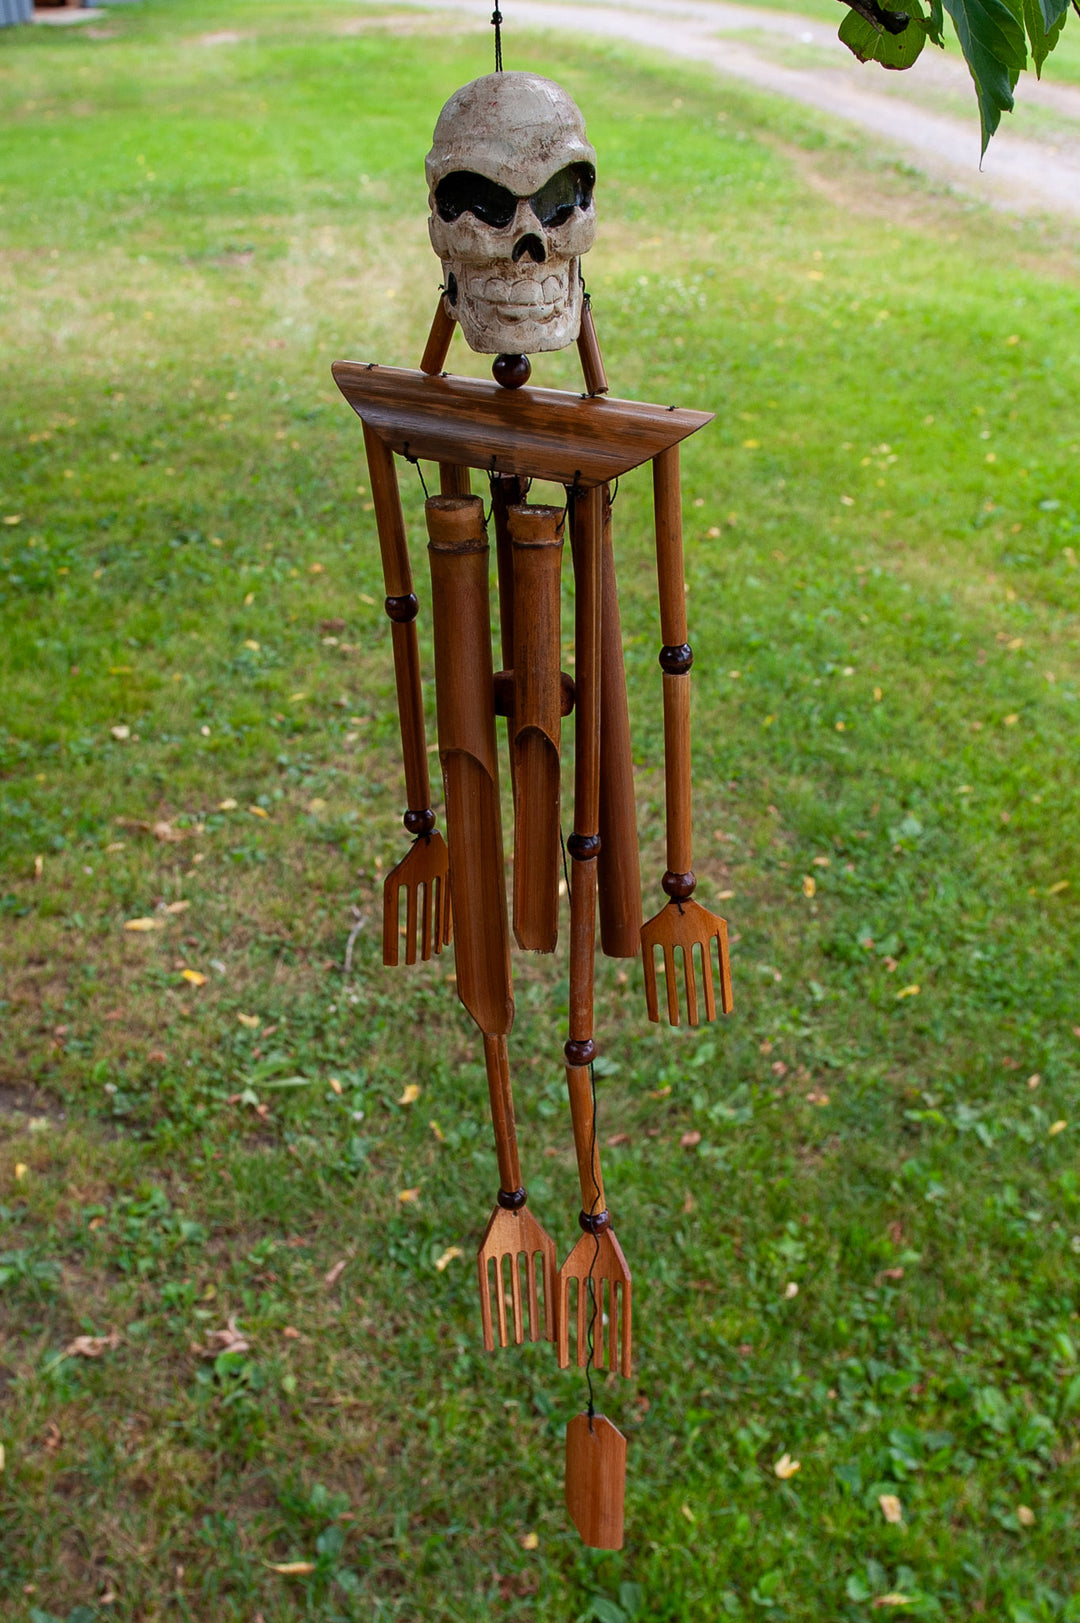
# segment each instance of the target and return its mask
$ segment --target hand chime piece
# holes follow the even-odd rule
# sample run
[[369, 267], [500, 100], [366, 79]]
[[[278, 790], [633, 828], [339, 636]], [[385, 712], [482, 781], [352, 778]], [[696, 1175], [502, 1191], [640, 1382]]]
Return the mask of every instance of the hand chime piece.
[[[622, 1545], [626, 1441], [591, 1402], [593, 1368], [631, 1373], [631, 1276], [607, 1211], [597, 1138], [593, 1019], [596, 927], [606, 955], [643, 957], [648, 1017], [659, 1019], [656, 953], [662, 951], [669, 1020], [711, 1018], [732, 1007], [725, 923], [691, 900], [689, 650], [684, 601], [678, 443], [710, 420], [707, 414], [605, 398], [608, 385], [579, 265], [595, 236], [595, 160], [580, 113], [564, 90], [534, 74], [496, 72], [456, 92], [440, 115], [427, 165], [431, 241], [443, 264], [444, 285], [419, 372], [337, 362], [333, 375], [363, 423], [392, 633], [412, 847], [385, 882], [384, 962], [398, 963], [401, 891], [406, 895], [405, 962], [437, 953], [450, 941], [452, 896], [458, 995], [482, 1032], [499, 1176], [498, 1198], [477, 1253], [484, 1343], [554, 1339], [561, 1368], [575, 1359], [590, 1375], [590, 1404], [567, 1427], [566, 1506], [583, 1539], [598, 1549]], [[494, 716], [506, 715], [514, 818], [513, 930], [520, 948], [551, 953], [558, 931], [561, 721], [574, 710], [574, 827], [565, 845], [570, 858], [569, 1030], [564, 1057], [581, 1196], [580, 1238], [558, 1270], [554, 1244], [529, 1210], [520, 1171], [507, 1047], [514, 1013]], [[630, 736], [611, 529], [610, 481], [649, 460], [653, 467], [663, 671], [668, 904], [643, 926]], [[439, 462], [441, 495], [427, 499], [439, 753], [443, 774], [447, 841], [435, 832], [428, 776], [414, 596], [394, 462], [395, 453]], [[563, 510], [526, 501], [534, 477], [565, 487], [575, 583], [574, 680], [559, 671]], [[562, 348], [577, 340], [586, 395], [527, 388], [530, 353]], [[489, 479], [496, 544], [503, 670], [493, 671], [487, 530], [480, 498], [470, 493], [470, 468]], [[447, 376], [443, 369], [457, 324], [472, 349], [495, 356], [494, 383]]]

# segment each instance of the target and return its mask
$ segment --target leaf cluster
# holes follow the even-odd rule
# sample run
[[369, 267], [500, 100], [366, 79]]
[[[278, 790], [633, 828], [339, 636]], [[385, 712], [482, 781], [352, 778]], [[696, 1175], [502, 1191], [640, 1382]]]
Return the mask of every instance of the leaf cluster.
[[928, 39], [944, 49], [944, 13], [949, 15], [972, 77], [979, 107], [983, 154], [998, 126], [1002, 112], [1014, 109], [1013, 94], [1021, 72], [1032, 65], [1040, 78], [1042, 66], [1059, 41], [1072, 0], [930, 0], [928, 11], [919, 0], [876, 0], [855, 0], [839, 29], [839, 38], [860, 61], [875, 61], [889, 70], [908, 70], [919, 57]]

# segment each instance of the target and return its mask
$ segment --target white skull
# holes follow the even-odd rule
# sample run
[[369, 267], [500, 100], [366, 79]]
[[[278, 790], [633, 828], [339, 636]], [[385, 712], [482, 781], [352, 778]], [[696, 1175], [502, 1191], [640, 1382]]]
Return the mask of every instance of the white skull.
[[586, 138], [583, 116], [568, 93], [553, 82], [528, 72], [497, 72], [462, 87], [449, 99], [439, 116], [426, 166], [429, 192], [431, 242], [442, 263], [447, 300], [471, 349], [484, 354], [528, 354], [561, 349], [576, 341], [581, 321], [582, 289], [579, 258], [594, 244], [596, 225], [592, 196], [596, 153]]

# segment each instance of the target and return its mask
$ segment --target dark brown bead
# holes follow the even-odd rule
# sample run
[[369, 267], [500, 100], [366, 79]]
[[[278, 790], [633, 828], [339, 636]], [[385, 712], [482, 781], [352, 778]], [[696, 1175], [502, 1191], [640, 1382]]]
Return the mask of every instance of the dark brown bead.
[[568, 838], [566, 842], [567, 851], [572, 858], [578, 861], [590, 860], [597, 857], [601, 848], [600, 834], [583, 835], [575, 831]]
[[582, 1067], [590, 1064], [596, 1058], [596, 1047], [592, 1038], [582, 1041], [568, 1040], [564, 1046], [564, 1054], [567, 1065], [577, 1067]]
[[418, 611], [418, 601], [414, 593], [395, 597], [389, 596], [385, 599], [385, 610], [389, 618], [396, 623], [408, 623], [416, 618]]
[[403, 823], [406, 831], [415, 836], [419, 836], [430, 833], [434, 829], [436, 821], [434, 811], [430, 809], [419, 810], [407, 809], [403, 816]]
[[665, 645], [661, 650], [659, 656], [659, 663], [662, 669], [668, 674], [679, 675], [689, 673], [693, 663], [693, 653], [690, 644], [681, 645]]
[[586, 1213], [583, 1209], [579, 1214], [579, 1225], [585, 1233], [598, 1234], [604, 1229], [610, 1226], [611, 1220], [609, 1212], [605, 1210], [594, 1214]]
[[492, 363], [492, 374], [496, 382], [501, 386], [508, 389], [517, 389], [527, 383], [531, 375], [531, 364], [527, 356], [520, 354], [499, 354]]
[[696, 877], [692, 870], [679, 874], [668, 869], [662, 877], [662, 888], [669, 897], [676, 901], [687, 900], [692, 894], [696, 885]]
[[527, 1198], [526, 1190], [523, 1186], [509, 1192], [499, 1188], [497, 1195], [498, 1205], [503, 1209], [510, 1211], [517, 1211], [525, 1206]]

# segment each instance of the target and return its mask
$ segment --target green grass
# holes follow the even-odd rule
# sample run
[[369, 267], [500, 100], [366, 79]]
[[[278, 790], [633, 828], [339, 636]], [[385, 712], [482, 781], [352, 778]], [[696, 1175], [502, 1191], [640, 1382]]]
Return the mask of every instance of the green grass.
[[[515, 38], [515, 57], [563, 79], [582, 102], [600, 158], [601, 237], [586, 267], [615, 392], [716, 411], [685, 451], [700, 889], [732, 922], [736, 1014], [699, 1034], [648, 1027], [636, 965], [600, 964], [601, 1132], [616, 1228], [636, 1276], [636, 1378], [601, 1389], [603, 1408], [630, 1436], [627, 1548], [616, 1556], [582, 1551], [561, 1510], [561, 1433], [584, 1393], [543, 1348], [483, 1356], [470, 1257], [496, 1188], [477, 1038], [447, 985], [451, 963], [387, 972], [379, 965], [378, 880], [404, 848], [391, 660], [358, 425], [328, 380], [335, 355], [416, 364], [439, 275], [426, 241], [422, 160], [441, 100], [489, 63], [486, 38], [369, 26], [360, 7], [193, 2], [110, 11], [100, 28], [0, 35], [4, 447], [0, 539], [0, 845], [3, 921], [0, 1063], [0, 1590], [5, 1618], [161, 1620], [753, 1619], [864, 1623], [882, 1614], [1017, 1623], [1077, 1618], [1080, 1003], [1077, 996], [1078, 472], [1075, 244], [1059, 231], [964, 210], [807, 115], [632, 54]], [[513, 1058], [531, 1203], [565, 1248], [578, 1210], [560, 1061], [567, 993], [561, 956], [520, 962]], [[647, 485], [625, 479], [615, 514], [648, 898], [660, 902], [662, 757]], [[207, 1358], [198, 1351], [233, 1318], [249, 1347]], [[575, 385], [570, 356], [537, 362], [537, 380]], [[76, 1336], [115, 1333], [97, 1359], [64, 1355]], [[365, 913], [350, 978], [341, 969], [355, 905]], [[419, 534], [422, 493], [409, 474], [406, 514]]]

